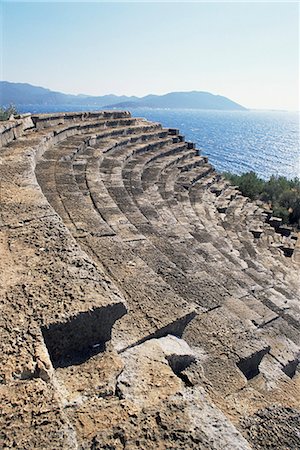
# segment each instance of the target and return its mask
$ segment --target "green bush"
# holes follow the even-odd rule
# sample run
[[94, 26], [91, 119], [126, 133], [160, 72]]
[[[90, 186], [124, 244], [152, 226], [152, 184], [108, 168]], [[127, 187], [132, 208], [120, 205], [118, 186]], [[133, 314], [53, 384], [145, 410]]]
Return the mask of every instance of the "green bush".
[[289, 224], [289, 211], [285, 208], [278, 205], [274, 205], [273, 210], [273, 215], [276, 217], [282, 218], [283, 223]]
[[281, 176], [279, 177], [273, 176], [267, 181], [260, 179], [254, 172], [250, 172], [240, 175], [232, 174], [227, 172], [223, 174], [232, 184], [237, 185], [242, 194], [253, 200], [261, 200], [269, 204], [273, 210], [274, 215], [282, 218], [284, 223], [288, 223], [300, 227], [300, 182], [299, 177], [289, 181], [286, 177]]
[[291, 190], [284, 192], [280, 198], [280, 204], [289, 210], [289, 222], [292, 223], [296, 223], [300, 226], [300, 190], [299, 188], [297, 189], [295, 188]]
[[0, 121], [5, 121], [10, 119], [11, 115], [16, 115], [19, 113], [14, 105], [10, 105], [7, 107], [0, 107]]
[[251, 199], [255, 199], [259, 197], [262, 193], [264, 186], [264, 181], [258, 177], [252, 170], [251, 172], [245, 173], [239, 176], [234, 174], [225, 173], [225, 177], [229, 179], [234, 185], [237, 185], [243, 194]]
[[271, 178], [265, 183], [264, 190], [262, 197], [263, 200], [269, 201], [273, 203], [277, 201], [283, 192], [285, 192], [289, 191], [290, 187], [290, 182], [284, 177], [279, 177], [271, 176]]

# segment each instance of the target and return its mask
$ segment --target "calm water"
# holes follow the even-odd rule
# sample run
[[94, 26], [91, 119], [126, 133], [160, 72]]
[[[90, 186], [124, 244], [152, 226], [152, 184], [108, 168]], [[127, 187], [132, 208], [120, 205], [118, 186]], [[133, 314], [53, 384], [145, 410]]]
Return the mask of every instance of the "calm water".
[[[289, 178], [300, 176], [299, 120], [299, 112], [283, 112], [243, 111], [239, 112], [192, 110], [138, 109], [132, 111], [132, 115], [138, 117], [144, 117], [150, 120], [162, 123], [165, 127], [178, 128], [187, 140], [195, 142], [198, 148], [202, 150], [202, 154], [208, 155], [211, 163], [220, 171], [230, 171], [238, 174], [251, 170], [255, 171], [258, 175], [266, 179], [273, 175], [283, 175]], [[51, 112], [71, 110], [95, 110], [99, 108], [89, 106], [76, 108], [63, 106], [58, 108], [52, 107], [35, 108], [31, 107], [23, 107], [21, 112]]]

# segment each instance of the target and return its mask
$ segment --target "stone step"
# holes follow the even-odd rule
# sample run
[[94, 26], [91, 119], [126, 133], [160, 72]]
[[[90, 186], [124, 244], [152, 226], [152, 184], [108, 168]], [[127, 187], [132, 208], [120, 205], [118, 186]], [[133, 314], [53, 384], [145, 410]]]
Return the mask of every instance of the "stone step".
[[[195, 310], [192, 304], [185, 301], [156, 273], [138, 256], [132, 251], [128, 244], [109, 238], [99, 239], [89, 235], [79, 240], [88, 253], [92, 255], [96, 262], [103, 266], [109, 275], [120, 288], [127, 302], [128, 308], [128, 315], [118, 322], [113, 335], [113, 345], [120, 351], [154, 337], [160, 337], [169, 334], [173, 334], [180, 337], [187, 323], [195, 317]], [[147, 284], [143, 281], [147, 273]]]
[[56, 128], [61, 125], [78, 123], [82, 123], [83, 125], [87, 125], [91, 122], [110, 121], [123, 119], [127, 120], [131, 118], [130, 113], [123, 111], [116, 112], [114, 111], [109, 112], [101, 111], [94, 111], [96, 112], [81, 113], [83, 112], [73, 113], [75, 112], [67, 113], [46, 114], [32, 115], [31, 114], [31, 118], [34, 124], [36, 129], [39, 130], [46, 128]]

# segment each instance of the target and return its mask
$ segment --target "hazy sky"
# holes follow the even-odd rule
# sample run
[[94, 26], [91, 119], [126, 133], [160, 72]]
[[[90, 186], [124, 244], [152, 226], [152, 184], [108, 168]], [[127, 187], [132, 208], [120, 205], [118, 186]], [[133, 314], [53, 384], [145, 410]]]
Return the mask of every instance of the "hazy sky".
[[133, 95], [159, 94], [174, 91], [200, 90], [224, 95], [250, 108], [282, 109], [299, 110], [299, 6], [297, 2], [237, 3], [138, 2], [134, 3], [98, 2], [18, 2], [1, 0], [2, 19], [1, 80], [29, 83], [68, 93], [81, 93], [100, 95], [111, 93]]

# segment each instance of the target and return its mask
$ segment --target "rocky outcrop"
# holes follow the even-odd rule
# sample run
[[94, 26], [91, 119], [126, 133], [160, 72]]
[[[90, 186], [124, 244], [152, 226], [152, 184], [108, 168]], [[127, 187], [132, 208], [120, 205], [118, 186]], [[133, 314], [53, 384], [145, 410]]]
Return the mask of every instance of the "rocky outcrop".
[[92, 112], [29, 116], [3, 123], [0, 130], [0, 212], [1, 394], [3, 409], [1, 417], [1, 447], [29, 449], [51, 448], [105, 449], [226, 449], [287, 448], [299, 448], [298, 419], [300, 404], [299, 388], [300, 330], [298, 242], [294, 233], [273, 224], [271, 213], [251, 202], [225, 181], [191, 143], [187, 143], [177, 130], [164, 129], [158, 124], [131, 117], [128, 112]]

